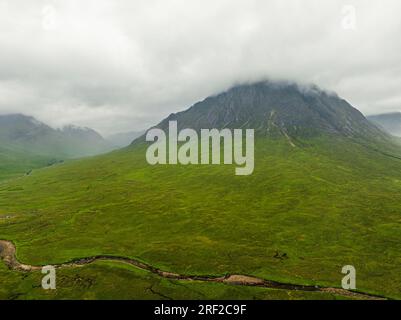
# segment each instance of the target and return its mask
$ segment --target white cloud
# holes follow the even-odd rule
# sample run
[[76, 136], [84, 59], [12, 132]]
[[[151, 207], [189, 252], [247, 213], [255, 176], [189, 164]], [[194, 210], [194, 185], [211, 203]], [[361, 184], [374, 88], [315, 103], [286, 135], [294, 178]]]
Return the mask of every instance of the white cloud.
[[[0, 0], [0, 113], [21, 112], [33, 115], [56, 126], [71, 123], [93, 127], [104, 133], [141, 129], [151, 126], [170, 113], [183, 109], [200, 99], [225, 89], [235, 83], [265, 78], [297, 80], [303, 82], [314, 82], [320, 86], [337, 92], [367, 114], [385, 111], [401, 110], [401, 54], [401, 22], [399, 15], [401, 4], [398, 0], [369, 1], [365, 0], [255, 0], [251, 1], [231, 0], [122, 0], [50, 1]], [[355, 7], [356, 19], [354, 29], [343, 29], [343, 9], [347, 4]]]

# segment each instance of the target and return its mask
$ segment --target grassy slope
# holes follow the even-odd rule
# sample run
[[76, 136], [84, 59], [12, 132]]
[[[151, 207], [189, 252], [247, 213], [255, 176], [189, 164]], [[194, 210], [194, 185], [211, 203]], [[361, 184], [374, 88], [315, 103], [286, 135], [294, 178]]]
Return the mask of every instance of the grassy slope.
[[[145, 163], [144, 148], [127, 149], [91, 159], [73, 161], [66, 164], [36, 171], [30, 176], [0, 185], [0, 238], [14, 240], [17, 245], [19, 260], [33, 264], [50, 264], [97, 254], [112, 254], [139, 258], [163, 269], [188, 274], [213, 274], [238, 273], [302, 284], [317, 284], [340, 287], [342, 265], [351, 264], [357, 268], [357, 285], [359, 290], [401, 299], [401, 277], [399, 270], [401, 259], [401, 161], [347, 142], [322, 138], [307, 142], [302, 148], [293, 148], [284, 140], [259, 140], [256, 147], [256, 165], [254, 175], [247, 177], [234, 176], [234, 166], [161, 166], [151, 167]], [[282, 260], [275, 258], [276, 251], [287, 253], [288, 259]], [[1, 215], [11, 215], [11, 219], [1, 219]]]
[[35, 154], [20, 150], [16, 148], [2, 144], [0, 147], [0, 181], [3, 180], [13, 178], [21, 175], [27, 172], [32, 169], [43, 167], [49, 164], [52, 160], [50, 156], [43, 156]]

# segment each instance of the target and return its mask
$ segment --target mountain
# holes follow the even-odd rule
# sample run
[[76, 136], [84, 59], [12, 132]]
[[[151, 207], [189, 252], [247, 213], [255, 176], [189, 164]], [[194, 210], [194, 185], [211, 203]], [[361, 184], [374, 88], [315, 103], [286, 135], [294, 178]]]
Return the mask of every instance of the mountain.
[[102, 141], [104, 140], [102, 136], [98, 133], [92, 129], [87, 127], [81, 127], [73, 125], [68, 125], [59, 130], [65, 137], [69, 137], [69, 138], [78, 140], [79, 139], [83, 139], [94, 142]]
[[111, 144], [104, 139], [92, 129], [72, 126], [68, 126], [61, 129], [54, 129], [32, 117], [20, 114], [0, 115], [0, 146], [1, 150], [0, 159], [0, 177], [4, 175], [20, 173], [36, 167], [54, 163], [62, 160], [98, 154], [112, 150]]
[[[239, 85], [228, 90], [199, 102], [184, 111], [172, 114], [155, 126], [168, 132], [169, 121], [177, 121], [178, 129], [191, 128], [196, 130], [217, 128], [218, 129], [253, 128], [257, 137], [284, 137], [293, 146], [303, 143], [305, 139], [326, 135], [346, 138], [393, 156], [401, 157], [400, 143], [377, 125], [367, 120], [362, 113], [336, 94], [321, 89], [315, 85], [307, 86], [289, 82], [276, 82], [264, 81], [258, 83]], [[144, 141], [145, 135], [133, 142], [134, 145]]]
[[[83, 267], [58, 270], [63, 280], [56, 292], [47, 293], [51, 298], [88, 298], [87, 283], [91, 288], [89, 298], [120, 298], [147, 297], [152, 294], [169, 298], [205, 299], [266, 298], [292, 299], [301, 293], [304, 298], [322, 299], [321, 293], [291, 289], [291, 284], [337, 288], [341, 287], [342, 267], [350, 264], [357, 269], [357, 291], [392, 298], [401, 298], [401, 275], [399, 271], [399, 258], [401, 254], [401, 160], [386, 150], [399, 148], [387, 134], [366, 120], [362, 114], [341, 98], [316, 88], [308, 89], [291, 84], [258, 83], [253, 85], [239, 86], [195, 104], [189, 110], [172, 115], [158, 124], [164, 128], [169, 120], [178, 120], [179, 128], [255, 128], [255, 170], [251, 176], [236, 176], [232, 165], [149, 165], [146, 160], [147, 143], [133, 143], [129, 147], [95, 157], [75, 160], [41, 170], [35, 170], [32, 174], [0, 184], [0, 233], [2, 239], [13, 241], [17, 246], [18, 257], [25, 265], [51, 265], [98, 256], [109, 256], [135, 259], [157, 273], [153, 274], [115, 261], [99, 262]], [[226, 284], [227, 275], [246, 275], [286, 284], [270, 289], [261, 287], [233, 286]], [[3, 292], [6, 297], [25, 294], [31, 297], [41, 297], [43, 290], [27, 285], [17, 287], [10, 285]], [[0, 282], [10, 284], [10, 279], [19, 279], [19, 272], [0, 268]], [[340, 291], [333, 289], [331, 298], [345, 298]], [[201, 281], [212, 276], [221, 277], [219, 282]], [[237, 284], [248, 278], [237, 276]], [[173, 278], [159, 278], [160, 273]], [[178, 279], [174, 274], [184, 275]]]
[[144, 134], [144, 131], [129, 131], [131, 132], [126, 132], [114, 134], [106, 137], [107, 140], [109, 141], [114, 145], [118, 147], [125, 147], [129, 145], [137, 138]]
[[[38, 121], [32, 117], [19, 114], [13, 114], [9, 115], [0, 115], [0, 142], [3, 144], [8, 144], [16, 147], [34, 149], [37, 140], [45, 140], [54, 135], [56, 131], [43, 123]], [[47, 147], [44, 143], [39, 143], [39, 149], [36, 153], [46, 153]]]
[[391, 134], [395, 136], [401, 137], [401, 114], [400, 112], [396, 112], [394, 113], [389, 113], [373, 115], [367, 117], [367, 119], [379, 126]]
[[168, 121], [176, 120], [180, 129], [185, 128], [192, 128], [196, 130], [203, 128], [254, 128], [259, 135], [265, 135], [276, 131], [293, 136], [309, 136], [324, 133], [335, 134], [352, 137], [367, 138], [386, 138], [386, 134], [368, 121], [358, 110], [354, 108], [346, 101], [335, 94], [324, 91], [315, 86], [302, 86], [292, 83], [284, 83], [260, 82], [260, 83], [237, 86], [223, 93], [208, 98], [201, 102], [197, 103], [185, 111], [171, 115], [157, 126], [164, 129], [168, 128]]
[[111, 145], [99, 134], [93, 130], [88, 128], [83, 128], [71, 125], [60, 129], [54, 129], [32, 117], [19, 114], [13, 114], [9, 115], [4, 115], [0, 116], [0, 143], [11, 145], [15, 148], [36, 154], [54, 156], [68, 158], [73, 158], [92, 155], [111, 150]]
[[92, 129], [87, 127], [80, 127], [72, 125], [68, 125], [58, 130], [62, 137], [63, 142], [62, 142], [64, 150], [63, 151], [70, 157], [74, 158], [86, 156], [90, 156], [110, 151], [115, 148], [110, 142], [102, 137], [99, 133]]

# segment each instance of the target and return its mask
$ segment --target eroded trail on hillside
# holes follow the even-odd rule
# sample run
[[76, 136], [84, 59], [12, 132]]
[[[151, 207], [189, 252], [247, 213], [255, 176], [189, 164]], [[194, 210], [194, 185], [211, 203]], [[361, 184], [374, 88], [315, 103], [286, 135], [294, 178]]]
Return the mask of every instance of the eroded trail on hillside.
[[[81, 267], [92, 263], [96, 261], [109, 261], [125, 263], [136, 267], [140, 269], [148, 271], [161, 277], [173, 280], [194, 281], [211, 282], [222, 283], [232, 285], [249, 286], [253, 286], [276, 289], [295, 291], [324, 292], [357, 299], [380, 300], [385, 300], [385, 297], [376, 296], [358, 292], [354, 292], [337, 288], [310, 286], [282, 283], [244, 275], [228, 275], [221, 277], [202, 276], [190, 275], [183, 275], [164, 271], [156, 268], [150, 265], [131, 258], [103, 255], [96, 256], [79, 259], [53, 266], [58, 269], [62, 268]], [[23, 272], [40, 271], [43, 267], [24, 264], [18, 261], [16, 255], [16, 247], [11, 241], [0, 240], [0, 257], [8, 267], [12, 270]]]

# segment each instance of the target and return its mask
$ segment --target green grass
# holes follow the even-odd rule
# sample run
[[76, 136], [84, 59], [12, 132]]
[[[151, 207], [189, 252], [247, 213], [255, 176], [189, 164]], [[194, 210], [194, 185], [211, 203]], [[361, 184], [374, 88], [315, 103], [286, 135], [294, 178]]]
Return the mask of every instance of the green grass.
[[328, 293], [308, 292], [277, 290], [254, 287], [243, 287], [214, 283], [205, 283], [194, 281], [190, 282], [164, 279], [132, 267], [116, 263], [98, 262], [92, 265], [76, 269], [61, 269], [57, 271], [57, 290], [42, 290], [41, 285], [42, 274], [38, 272], [30, 273], [20, 273], [9, 271], [0, 263], [0, 278], [2, 282], [0, 289], [0, 299], [6, 300], [13, 299], [98, 299], [106, 300], [113, 299], [157, 300], [186, 299], [192, 300], [207, 299], [225, 300], [230, 299], [240, 300], [259, 299], [289, 299], [293, 300], [308, 299], [344, 299], [338, 296]]
[[[357, 290], [401, 299], [401, 275], [399, 271], [401, 260], [401, 160], [389, 157], [351, 142], [330, 136], [295, 142], [300, 147], [292, 148], [285, 139], [259, 139], [255, 147], [255, 170], [252, 176], [235, 176], [234, 166], [149, 166], [145, 161], [145, 146], [137, 146], [90, 159], [78, 160], [35, 171], [30, 176], [0, 184], [0, 238], [16, 242], [18, 258], [26, 264], [55, 264], [76, 258], [102, 254], [109, 254], [137, 258], [162, 269], [185, 274], [209, 275], [244, 274], [285, 282], [341, 287], [341, 267], [350, 263], [357, 268]], [[102, 266], [94, 265], [78, 270], [62, 271], [73, 274], [87, 272], [88, 276], [107, 271], [104, 282], [118, 278], [115, 290], [104, 283], [90, 291], [93, 296], [67, 289], [58, 298], [110, 298], [149, 298], [143, 284], [129, 287], [129, 281], [135, 281], [139, 271], [126, 270], [114, 265]], [[286, 292], [270, 294], [271, 290], [198, 283], [207, 297], [290, 298]], [[173, 298], [192, 298], [191, 289], [179, 291], [172, 281], [156, 279], [151, 275], [143, 275], [145, 284], [151, 277]], [[22, 276], [13, 272], [8, 274], [2, 271], [0, 279], [18, 278]], [[287, 254], [287, 259], [275, 259], [276, 251]], [[43, 296], [29, 291], [27, 298]], [[5, 289], [5, 298], [12, 291]], [[2, 219], [6, 214], [11, 218]]]
[[7, 180], [18, 177], [27, 173], [31, 170], [47, 166], [56, 161], [49, 156], [43, 156], [35, 154], [15, 148], [10, 146], [6, 146], [2, 145], [0, 148], [0, 180]]

